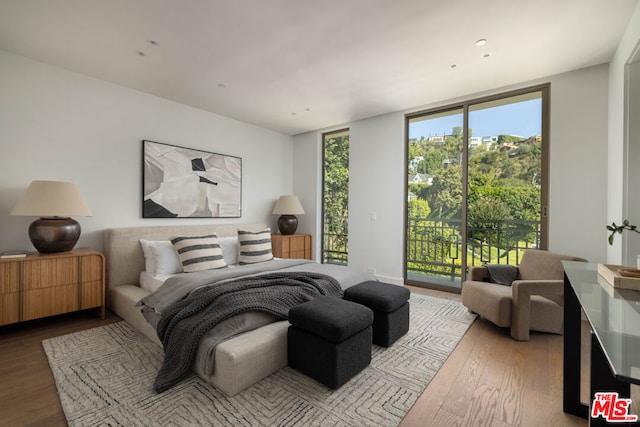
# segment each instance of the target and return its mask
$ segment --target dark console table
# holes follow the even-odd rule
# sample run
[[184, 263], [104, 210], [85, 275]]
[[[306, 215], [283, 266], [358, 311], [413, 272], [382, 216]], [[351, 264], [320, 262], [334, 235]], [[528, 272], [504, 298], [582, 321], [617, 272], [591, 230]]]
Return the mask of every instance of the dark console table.
[[[610, 285], [597, 271], [597, 264], [571, 261], [562, 261], [565, 270], [564, 289], [565, 298], [564, 313], [564, 362], [563, 385], [563, 410], [568, 413], [590, 419], [590, 426], [609, 425], [603, 417], [590, 418], [590, 406], [580, 401], [581, 325], [581, 311], [585, 314], [591, 329], [590, 404], [596, 392], [617, 392], [620, 398], [630, 398], [630, 384], [640, 384], [640, 291], [617, 289]], [[638, 425], [638, 423], [617, 423], [615, 425]]]

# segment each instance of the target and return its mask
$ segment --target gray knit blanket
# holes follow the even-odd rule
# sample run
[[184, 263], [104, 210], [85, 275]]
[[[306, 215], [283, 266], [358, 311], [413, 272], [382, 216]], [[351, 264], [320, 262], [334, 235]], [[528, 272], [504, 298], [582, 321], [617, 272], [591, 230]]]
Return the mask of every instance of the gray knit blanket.
[[489, 276], [489, 280], [490, 282], [507, 286], [511, 286], [513, 281], [517, 279], [518, 273], [519, 271], [517, 266], [510, 265], [506, 264], [486, 264], [483, 266], [487, 269]]
[[286, 319], [290, 308], [315, 298], [321, 295], [342, 296], [342, 290], [337, 280], [324, 274], [305, 272], [279, 272], [237, 279], [212, 286], [202, 287], [193, 291], [186, 297], [166, 309], [158, 323], [157, 332], [165, 351], [164, 359], [154, 384], [155, 391], [160, 393], [170, 388], [186, 377], [191, 372], [200, 340], [218, 323], [240, 313], [253, 310], [264, 311]]

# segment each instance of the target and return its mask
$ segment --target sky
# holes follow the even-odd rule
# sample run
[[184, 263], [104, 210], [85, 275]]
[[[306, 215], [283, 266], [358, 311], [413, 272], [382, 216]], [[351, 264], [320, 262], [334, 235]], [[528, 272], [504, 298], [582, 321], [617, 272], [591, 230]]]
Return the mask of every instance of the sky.
[[[500, 134], [517, 135], [527, 137], [541, 134], [541, 98], [478, 110], [469, 112], [469, 126], [472, 130], [472, 136], [496, 136]], [[409, 139], [419, 139], [422, 135], [426, 138], [431, 135], [451, 134], [453, 127], [462, 125], [462, 113], [432, 119], [412, 122], [409, 127]]]

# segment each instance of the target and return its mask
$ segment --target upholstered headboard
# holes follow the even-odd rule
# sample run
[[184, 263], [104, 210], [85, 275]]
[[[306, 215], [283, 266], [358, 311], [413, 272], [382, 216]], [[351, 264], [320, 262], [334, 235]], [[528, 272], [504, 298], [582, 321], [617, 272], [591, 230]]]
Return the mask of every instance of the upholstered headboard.
[[203, 225], [150, 226], [106, 229], [104, 238], [105, 242], [106, 272], [107, 289], [126, 284], [138, 284], [140, 274], [144, 269], [145, 265], [143, 252], [139, 243], [140, 239], [153, 240], [167, 240], [175, 236], [192, 236], [216, 233], [218, 237], [237, 236], [237, 229], [256, 230], [267, 228], [266, 224], [226, 224], [214, 225]]

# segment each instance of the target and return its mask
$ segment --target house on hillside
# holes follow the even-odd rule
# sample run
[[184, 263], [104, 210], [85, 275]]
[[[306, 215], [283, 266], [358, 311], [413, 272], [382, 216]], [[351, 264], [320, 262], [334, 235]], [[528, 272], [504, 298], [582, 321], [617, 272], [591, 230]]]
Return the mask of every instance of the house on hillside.
[[419, 163], [423, 161], [425, 157], [421, 156], [417, 156], [409, 161], [409, 169], [415, 172], [417, 172], [417, 170]]
[[411, 184], [426, 184], [431, 185], [433, 181], [433, 176], [431, 175], [419, 173], [417, 174], [410, 174], [408, 179], [408, 183]]

